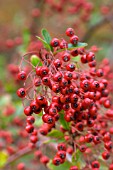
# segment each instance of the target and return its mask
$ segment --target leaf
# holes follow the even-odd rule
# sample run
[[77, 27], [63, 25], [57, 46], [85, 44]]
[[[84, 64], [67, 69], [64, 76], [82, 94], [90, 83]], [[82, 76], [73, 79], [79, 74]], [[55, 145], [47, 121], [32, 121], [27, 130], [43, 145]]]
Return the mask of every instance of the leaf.
[[85, 43], [79, 42], [75, 45], [74, 45], [70, 43], [68, 45], [68, 49], [70, 50], [76, 48], [82, 48], [87, 46], [89, 44]]
[[39, 117], [39, 115], [36, 119], [35, 123], [37, 127], [38, 126], [39, 127], [43, 124], [42, 117]]
[[79, 62], [80, 60], [80, 56], [78, 55], [79, 56], [72, 57], [72, 61]]
[[75, 161], [77, 162], [80, 156], [80, 151], [79, 150], [75, 150], [77, 151], [73, 153], [75, 154], [72, 155], [72, 162], [76, 162]]
[[8, 154], [4, 151], [0, 151], [0, 168], [4, 166], [6, 163], [8, 158]]
[[40, 61], [37, 55], [32, 55], [30, 59], [30, 60], [33, 65], [33, 66], [37, 66], [37, 65]]
[[69, 124], [69, 123], [65, 121], [64, 117], [64, 113], [60, 113], [62, 112], [58, 113], [60, 114], [60, 119], [59, 120], [62, 125], [63, 126], [65, 130], [69, 130], [70, 129]]
[[82, 154], [78, 148], [75, 153], [74, 151], [74, 154], [72, 156], [72, 163], [75, 165], [76, 164], [80, 170], [81, 169], [85, 166], [85, 163], [82, 158]]
[[51, 39], [52, 39], [50, 35], [46, 29], [42, 29], [41, 33], [42, 31], [42, 35], [45, 41], [49, 44], [50, 44]]
[[[75, 45], [74, 45], [70, 43], [69, 42], [67, 50], [73, 50], [74, 49], [86, 47], [88, 44], [86, 43], [79, 42]], [[55, 55], [60, 52], [64, 51], [66, 49], [61, 49], [56, 51], [55, 50], [54, 55]]]
[[103, 165], [101, 165], [99, 169], [100, 170], [108, 170], [108, 167]]
[[60, 143], [65, 142], [65, 139], [60, 139], [56, 140], [54, 139], [51, 139], [44, 141], [43, 144], [56, 143]]
[[56, 166], [52, 164], [52, 159], [47, 165], [47, 167], [51, 170], [69, 170], [72, 165], [70, 162], [66, 161], [62, 164], [58, 166]]
[[48, 135], [49, 137], [58, 138], [63, 138], [64, 136], [64, 134], [60, 131], [56, 129], [53, 129]]
[[38, 36], [36, 36], [43, 44], [46, 49], [50, 51], [51, 49], [50, 45], [44, 40]]
[[105, 161], [103, 160], [101, 156], [99, 156], [98, 159], [100, 163], [100, 170], [104, 170], [102, 169], [107, 170], [108, 168], [108, 166], [107, 166]]

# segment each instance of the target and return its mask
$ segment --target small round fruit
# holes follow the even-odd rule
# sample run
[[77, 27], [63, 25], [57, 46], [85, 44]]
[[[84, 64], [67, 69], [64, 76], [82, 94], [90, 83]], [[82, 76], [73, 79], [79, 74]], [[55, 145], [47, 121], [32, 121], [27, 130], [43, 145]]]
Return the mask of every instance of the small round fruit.
[[17, 90], [17, 93], [18, 97], [23, 98], [26, 96], [26, 92], [24, 88], [21, 88]]

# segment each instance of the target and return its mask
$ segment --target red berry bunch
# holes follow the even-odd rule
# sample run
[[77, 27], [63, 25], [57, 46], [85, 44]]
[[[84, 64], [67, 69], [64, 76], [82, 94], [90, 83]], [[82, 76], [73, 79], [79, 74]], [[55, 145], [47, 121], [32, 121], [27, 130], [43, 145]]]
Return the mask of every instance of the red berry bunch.
[[[88, 50], [85, 50], [86, 43], [79, 42], [79, 38], [71, 27], [66, 30], [66, 34], [69, 38], [69, 44], [65, 39], [51, 38], [48, 32], [44, 28], [42, 31], [42, 35], [45, 39], [37, 38], [43, 42], [44, 46], [38, 51], [29, 52], [23, 56], [20, 67], [20, 71], [18, 74], [18, 79], [24, 82], [23, 87], [17, 90], [17, 95], [21, 98], [28, 101], [23, 104], [27, 103], [24, 109], [24, 113], [27, 117], [26, 131], [31, 134], [30, 138], [30, 142], [36, 145], [38, 140], [40, 140], [40, 134], [48, 137], [48, 134], [55, 129], [62, 132], [64, 136], [63, 143], [58, 144], [57, 149], [57, 153], [53, 159], [52, 163], [57, 166], [63, 163], [71, 157], [67, 155], [77, 154], [77, 151], [81, 153], [84, 162], [84, 167], [80, 168], [73, 164], [70, 168], [70, 170], [75, 170], [84, 168], [96, 170], [99, 169], [101, 161], [106, 161], [110, 158], [112, 158], [113, 148], [112, 150], [113, 144], [112, 138], [113, 130], [111, 129], [113, 117], [113, 112], [112, 108], [111, 97], [109, 94], [109, 89], [108, 82], [105, 78], [105, 71], [102, 65], [98, 66], [95, 55], [94, 53]], [[27, 73], [21, 68], [24, 67], [22, 63], [27, 55], [31, 58], [25, 61], [32, 67], [29, 73]], [[39, 128], [34, 128], [35, 119], [35, 115], [41, 115], [43, 123]], [[90, 155], [91, 157], [90, 162], [88, 161]], [[99, 162], [100, 156], [102, 160]], [[108, 162], [107, 167], [110, 163]]]

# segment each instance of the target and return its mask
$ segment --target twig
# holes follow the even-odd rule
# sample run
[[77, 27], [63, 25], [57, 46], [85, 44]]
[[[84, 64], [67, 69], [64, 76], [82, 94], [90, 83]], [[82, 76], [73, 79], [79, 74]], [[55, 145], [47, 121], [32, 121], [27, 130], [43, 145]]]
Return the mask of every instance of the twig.
[[11, 156], [9, 158], [7, 161], [7, 162], [4, 168], [7, 168], [10, 164], [14, 162], [21, 157], [33, 151], [34, 150], [29, 147], [26, 147], [22, 149]]

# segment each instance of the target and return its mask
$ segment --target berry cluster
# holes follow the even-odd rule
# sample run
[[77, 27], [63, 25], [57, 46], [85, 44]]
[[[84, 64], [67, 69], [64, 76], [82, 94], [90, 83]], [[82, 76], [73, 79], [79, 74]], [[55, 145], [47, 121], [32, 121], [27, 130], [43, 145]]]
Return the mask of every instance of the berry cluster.
[[[38, 51], [28, 53], [22, 57], [22, 60], [23, 61], [26, 55], [30, 55], [30, 60], [27, 60], [27, 63], [31, 65], [31, 71], [27, 74], [22, 67], [22, 63], [21, 61], [20, 70], [18, 74], [18, 79], [24, 82], [24, 87], [17, 90], [17, 95], [23, 99], [27, 99], [27, 105], [24, 109], [24, 113], [27, 117], [26, 131], [31, 134], [30, 140], [35, 146], [38, 140], [37, 134], [39, 134], [47, 136], [52, 129], [60, 129], [64, 135], [65, 143], [59, 143], [57, 149], [59, 150], [53, 160], [53, 164], [57, 166], [64, 163], [68, 157], [66, 157], [66, 152], [70, 155], [75, 154], [79, 150], [82, 154], [83, 158], [86, 163], [84, 167], [94, 170], [99, 170], [100, 166], [99, 160], [101, 156], [102, 161], [107, 160], [112, 157], [113, 152], [112, 147], [113, 146], [112, 139], [113, 130], [112, 128], [113, 113], [112, 106], [109, 93], [108, 82], [104, 77], [105, 71], [103, 67], [97, 68], [96, 58], [94, 53], [90, 51], [84, 49], [85, 43], [80, 43], [77, 35], [75, 35], [74, 31], [71, 27], [66, 30], [66, 35], [70, 38], [70, 44], [63, 38], [60, 40], [56, 38], [51, 39], [50, 43], [46, 44], [44, 40], [44, 48], [42, 48]], [[35, 119], [33, 114], [42, 114], [42, 118], [43, 124], [39, 129], [34, 128]], [[106, 165], [111, 170], [113, 169], [113, 164], [109, 161]], [[61, 119], [69, 125], [68, 129], [61, 124]], [[82, 168], [72, 165], [69, 170], [76, 170]], [[35, 55], [35, 60], [39, 62], [34, 66], [32, 58], [33, 53], [33, 59]], [[64, 116], [61, 118], [61, 113]], [[91, 157], [89, 162], [89, 156]]]

